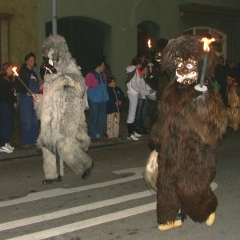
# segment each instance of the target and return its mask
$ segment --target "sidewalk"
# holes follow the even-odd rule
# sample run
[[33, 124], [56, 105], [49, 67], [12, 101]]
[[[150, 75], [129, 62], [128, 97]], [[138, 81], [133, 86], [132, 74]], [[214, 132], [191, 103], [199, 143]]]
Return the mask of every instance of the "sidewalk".
[[[121, 108], [120, 125], [120, 130], [118, 139], [116, 141], [110, 140], [109, 141], [104, 143], [102, 142], [92, 143], [90, 147], [90, 149], [94, 148], [98, 148], [110, 146], [120, 144], [124, 144], [132, 142], [135, 142], [132, 140], [128, 140], [127, 137], [127, 126], [126, 122], [128, 110], [128, 102], [127, 100]], [[14, 159], [28, 157], [34, 156], [41, 155], [41, 153], [38, 153], [35, 148], [33, 149], [16, 149], [11, 153], [0, 153], [0, 161], [4, 161]], [[142, 135], [142, 137], [138, 139], [140, 140], [138, 141], [146, 141], [147, 143], [148, 135]], [[89, 121], [89, 113], [87, 110], [86, 114], [86, 118], [87, 124]], [[146, 122], [148, 123], [148, 118]]]

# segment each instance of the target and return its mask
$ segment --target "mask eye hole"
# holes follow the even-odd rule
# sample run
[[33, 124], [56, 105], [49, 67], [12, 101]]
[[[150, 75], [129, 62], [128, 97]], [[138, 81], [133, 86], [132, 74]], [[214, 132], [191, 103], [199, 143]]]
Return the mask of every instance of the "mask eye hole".
[[183, 63], [181, 62], [182, 63], [178, 63], [177, 67], [180, 68], [184, 67], [183, 66]]
[[193, 69], [193, 65], [189, 63], [186, 65], [187, 70], [188, 69]]

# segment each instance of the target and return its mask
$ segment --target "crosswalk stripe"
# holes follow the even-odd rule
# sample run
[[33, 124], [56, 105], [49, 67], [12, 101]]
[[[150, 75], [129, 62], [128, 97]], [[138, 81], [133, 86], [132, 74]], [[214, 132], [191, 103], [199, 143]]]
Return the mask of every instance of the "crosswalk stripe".
[[45, 239], [50, 237], [54, 237], [59, 235], [69, 233], [86, 228], [113, 221], [132, 216], [139, 214], [156, 209], [156, 203], [148, 203], [150, 204], [143, 205], [136, 207], [120, 211], [113, 213], [107, 214], [102, 216], [89, 219], [62, 226], [42, 231], [29, 234], [18, 237], [7, 239], [5, 240], [36, 240]]
[[79, 213], [90, 210], [92, 210], [112, 205], [137, 199], [150, 196], [154, 194], [152, 192], [148, 190], [149, 191], [145, 191], [127, 195], [111, 199], [105, 200], [84, 205], [63, 210], [37, 216], [33, 217], [26, 218], [14, 221], [4, 223], [0, 224], [0, 231], [2, 231], [15, 228], [24, 226], [41, 222], [71, 215]]
[[113, 172], [114, 173], [118, 174], [127, 173], [136, 173], [132, 176], [123, 178], [115, 180], [99, 183], [85, 186], [68, 189], [56, 188], [56, 189], [44, 191], [36, 193], [32, 193], [25, 197], [8, 201], [0, 202], [0, 208], [18, 204], [25, 203], [33, 201], [40, 200], [53, 197], [57, 197], [57, 196], [69, 194], [98, 188], [105, 187], [122, 183], [126, 182], [131, 181], [137, 180], [142, 178], [142, 173], [143, 169], [144, 168], [141, 167], [137, 168], [131, 168]]

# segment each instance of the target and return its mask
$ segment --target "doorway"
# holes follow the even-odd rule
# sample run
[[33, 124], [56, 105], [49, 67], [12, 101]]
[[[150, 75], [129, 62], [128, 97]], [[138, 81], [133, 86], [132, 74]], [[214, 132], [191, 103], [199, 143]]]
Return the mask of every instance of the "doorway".
[[[156, 42], [159, 38], [160, 26], [154, 22], [152, 21], [142, 21], [137, 27], [137, 50], [145, 53], [145, 55], [151, 58], [153, 55], [154, 57], [155, 52], [154, 51]], [[149, 38], [151, 41], [151, 49], [149, 49], [148, 42]]]

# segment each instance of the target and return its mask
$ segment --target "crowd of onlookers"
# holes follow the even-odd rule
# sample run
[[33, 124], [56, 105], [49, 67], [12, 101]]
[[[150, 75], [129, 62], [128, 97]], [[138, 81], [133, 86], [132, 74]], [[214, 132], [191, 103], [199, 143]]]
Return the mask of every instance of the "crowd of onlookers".
[[[39, 132], [39, 122], [35, 114], [34, 105], [31, 93], [42, 93], [42, 86], [39, 85], [39, 76], [34, 69], [36, 57], [32, 52], [25, 56], [25, 61], [19, 71], [19, 78], [14, 78], [12, 69], [14, 65], [9, 62], [2, 64], [0, 72], [0, 152], [10, 153], [14, 151], [14, 147], [10, 145], [10, 142], [14, 124], [14, 118], [17, 106], [19, 106], [21, 127], [21, 147], [27, 149], [36, 147], [36, 142]], [[89, 134], [92, 143], [103, 142], [119, 137], [120, 110], [121, 106], [125, 101], [125, 97], [122, 89], [116, 86], [116, 80], [109, 65], [106, 62], [106, 57], [102, 57], [95, 60], [93, 69], [85, 76], [86, 92], [85, 100], [86, 104], [86, 110], [89, 110]], [[137, 141], [142, 135], [148, 133], [147, 129], [145, 125], [148, 111], [150, 106], [148, 102], [154, 102], [156, 99], [156, 89], [150, 84], [153, 68], [153, 64], [146, 60], [146, 56], [143, 52], [139, 52], [132, 60], [131, 64], [126, 69], [126, 78], [125, 83], [127, 90], [127, 96], [129, 105], [127, 119], [127, 139]], [[219, 57], [215, 73], [214, 80], [225, 104], [227, 107], [228, 101], [228, 94], [229, 86], [233, 85], [240, 84], [240, 63], [236, 69], [233, 60], [226, 59], [224, 63], [224, 57]], [[44, 79], [44, 74], [41, 69], [41, 75]], [[107, 133], [105, 138], [105, 128]], [[23, 84], [19, 79], [23, 80]]]
[[[37, 138], [39, 133], [40, 125], [35, 113], [33, 99], [33, 94], [43, 94], [43, 85], [40, 85], [40, 78], [38, 73], [34, 70], [36, 57], [32, 52], [25, 56], [24, 63], [21, 67], [18, 73], [19, 77], [14, 76], [13, 67], [15, 66], [9, 62], [5, 63], [1, 66], [0, 81], [0, 152], [11, 153], [14, 151], [14, 147], [10, 145], [11, 138], [13, 130], [17, 106], [19, 106], [21, 129], [21, 148], [26, 149], [35, 148]], [[116, 78], [112, 75], [111, 70], [104, 57], [96, 59], [92, 71], [87, 74], [85, 78], [86, 90], [85, 98], [86, 110], [89, 110], [89, 134], [92, 143], [100, 142], [105, 142], [111, 139], [116, 139], [119, 135], [120, 111], [121, 106], [125, 101], [125, 97], [122, 89], [116, 86]], [[140, 137], [140, 128], [143, 129], [144, 125], [141, 117], [143, 114], [145, 97], [146, 93], [151, 93], [151, 89], [146, 88], [145, 91], [141, 85], [148, 68], [144, 64], [142, 68], [143, 60], [137, 57], [134, 57], [132, 68], [135, 69], [133, 78], [129, 80], [133, 84], [132, 90], [135, 96], [134, 109], [132, 107], [132, 101], [130, 96], [129, 117], [133, 120], [127, 124], [133, 123], [136, 115], [137, 123], [134, 127], [130, 128], [132, 132], [128, 132], [128, 138], [136, 140]], [[40, 74], [44, 82], [44, 73], [41, 67]], [[49, 59], [44, 59], [45, 63]], [[104, 137], [106, 127], [106, 137]]]

